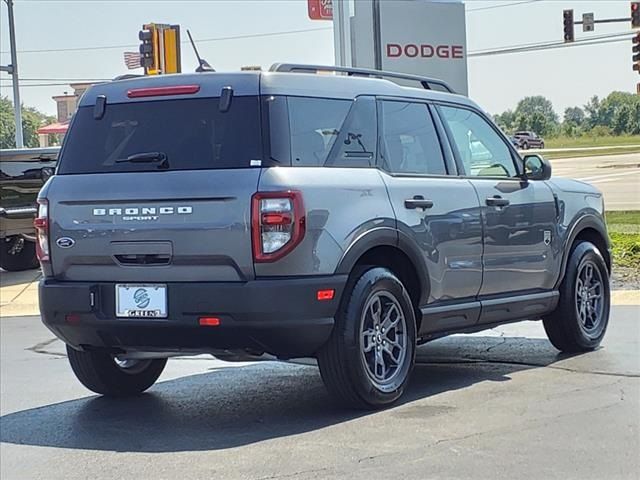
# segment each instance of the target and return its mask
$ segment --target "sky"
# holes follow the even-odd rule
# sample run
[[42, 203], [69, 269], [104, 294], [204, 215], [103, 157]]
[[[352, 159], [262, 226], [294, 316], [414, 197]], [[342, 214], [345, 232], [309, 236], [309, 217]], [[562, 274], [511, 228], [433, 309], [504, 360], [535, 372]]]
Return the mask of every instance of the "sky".
[[[55, 103], [51, 97], [71, 91], [66, 79], [109, 79], [128, 72], [123, 61], [123, 51], [136, 51], [138, 47], [138, 32], [143, 24], [150, 22], [180, 24], [183, 30], [190, 28], [201, 54], [217, 71], [236, 70], [243, 65], [261, 65], [264, 69], [276, 62], [334, 64], [332, 21], [312, 21], [307, 17], [307, 0], [160, 0], [64, 0], [13, 0], [20, 74], [22, 103], [55, 115]], [[532, 95], [543, 95], [550, 99], [559, 115], [567, 107], [585, 104], [592, 95], [605, 96], [613, 90], [635, 92], [640, 76], [631, 69], [631, 39], [622, 42], [593, 46], [578, 46], [547, 51], [469, 58], [469, 95], [488, 111], [495, 114], [514, 107], [522, 97]], [[625, 0], [572, 1], [568, 0], [499, 1], [466, 0], [467, 52], [531, 43], [562, 40], [562, 9], [573, 8], [577, 20], [585, 13], [593, 12], [596, 19], [630, 17], [630, 2]], [[0, 4], [0, 64], [10, 63], [6, 5], [3, 0]], [[631, 31], [630, 22], [597, 25], [594, 33], [585, 33], [576, 25], [576, 38]], [[190, 47], [183, 45], [182, 71], [193, 71], [197, 63]], [[0, 95], [12, 97], [10, 76], [2, 71], [0, 75]], [[50, 51], [54, 50], [106, 46], [92, 50]], [[274, 32], [295, 32], [269, 36], [254, 36]], [[37, 86], [43, 83], [59, 83], [63, 85]], [[227, 38], [253, 34], [250, 38]]]

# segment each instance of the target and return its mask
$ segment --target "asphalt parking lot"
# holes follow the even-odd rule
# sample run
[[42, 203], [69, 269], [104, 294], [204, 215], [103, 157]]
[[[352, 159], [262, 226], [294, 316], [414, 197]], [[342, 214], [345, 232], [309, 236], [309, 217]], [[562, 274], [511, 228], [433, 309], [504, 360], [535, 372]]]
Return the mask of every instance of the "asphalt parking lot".
[[62, 343], [54, 339], [35, 316], [3, 317], [0, 321], [0, 458], [0, 477], [4, 479], [216, 478], [223, 479], [443, 478], [638, 479], [640, 440], [640, 306], [614, 306], [608, 335], [599, 351], [571, 357], [560, 356], [547, 341], [540, 322], [524, 322], [469, 336], [455, 336], [422, 346], [409, 390], [399, 405], [379, 413], [343, 411], [328, 398], [315, 367], [281, 363], [228, 364], [206, 357], [170, 360], [160, 382], [139, 398], [112, 401], [89, 393], [75, 380], [66, 360]]

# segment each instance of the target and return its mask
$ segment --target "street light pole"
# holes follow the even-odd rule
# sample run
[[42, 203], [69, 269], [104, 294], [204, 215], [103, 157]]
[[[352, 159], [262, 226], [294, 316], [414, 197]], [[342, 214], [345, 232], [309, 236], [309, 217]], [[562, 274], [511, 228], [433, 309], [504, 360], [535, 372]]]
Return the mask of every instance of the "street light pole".
[[24, 145], [23, 138], [22, 121], [20, 95], [17, 60], [17, 56], [15, 34], [15, 29], [13, 9], [13, 0], [5, 0], [8, 10], [8, 15], [10, 42], [11, 64], [6, 68], [2, 68], [2, 70], [6, 71], [12, 75], [13, 95], [15, 122], [15, 133], [16, 147], [21, 149]]

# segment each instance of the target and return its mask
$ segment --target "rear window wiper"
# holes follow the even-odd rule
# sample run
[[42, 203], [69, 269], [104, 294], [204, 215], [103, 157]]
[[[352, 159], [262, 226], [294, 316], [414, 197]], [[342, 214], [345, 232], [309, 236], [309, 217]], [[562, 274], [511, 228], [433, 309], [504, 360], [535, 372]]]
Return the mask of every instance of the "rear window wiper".
[[168, 158], [166, 154], [162, 152], [144, 152], [131, 155], [125, 158], [115, 160], [115, 163], [160, 163], [159, 168], [169, 168]]

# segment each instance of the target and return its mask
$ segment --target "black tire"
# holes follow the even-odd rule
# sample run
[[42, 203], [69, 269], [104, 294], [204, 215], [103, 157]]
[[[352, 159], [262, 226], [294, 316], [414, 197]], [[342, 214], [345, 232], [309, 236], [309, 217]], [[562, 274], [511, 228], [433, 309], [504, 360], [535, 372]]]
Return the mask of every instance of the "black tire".
[[[583, 241], [576, 244], [570, 254], [565, 275], [560, 287], [560, 296], [559, 303], [555, 311], [543, 318], [544, 328], [551, 343], [560, 351], [569, 353], [589, 351], [598, 347], [604, 337], [608, 323], [610, 308], [610, 296], [609, 273], [605, 262], [598, 248], [590, 242]], [[601, 301], [594, 300], [592, 305], [598, 305], [597, 309], [591, 306], [592, 300], [587, 301], [587, 307], [582, 312], [579, 306], [585, 304], [584, 289], [580, 289], [585, 283], [580, 276], [587, 271], [588, 266], [592, 266], [594, 279], [601, 282]], [[586, 312], [595, 312], [600, 312], [596, 321]], [[592, 320], [584, 322], [581, 316], [581, 314]]]
[[130, 367], [124, 368], [118, 365], [112, 355], [104, 352], [92, 351], [79, 351], [67, 346], [68, 359], [74, 373], [80, 382], [87, 388], [93, 392], [107, 396], [120, 397], [133, 396], [141, 393], [153, 385], [164, 369], [167, 359], [159, 359], [141, 360]]
[[528, 150], [529, 148], [529, 144], [527, 142], [523, 142], [522, 147], [523, 150]]
[[545, 146], [544, 142], [541, 142], [540, 145], [541, 146], [538, 148], [543, 149], [545, 148]]
[[[390, 405], [402, 395], [407, 384], [415, 362], [416, 325], [414, 309], [409, 296], [401, 281], [389, 269], [374, 267], [355, 275], [346, 288], [331, 338], [318, 354], [318, 362], [322, 378], [329, 392], [347, 406], [362, 409], [373, 409]], [[389, 380], [374, 380], [378, 367], [378, 356], [389, 364]], [[380, 300], [376, 323], [372, 313], [375, 308], [376, 298]], [[391, 322], [392, 311], [401, 312], [403, 320], [397, 314]], [[372, 333], [368, 336], [369, 351], [365, 352], [367, 331]], [[389, 314], [388, 323], [380, 321], [380, 317]], [[398, 358], [393, 366], [392, 352], [396, 352]], [[367, 366], [372, 359], [376, 373], [371, 371], [371, 365]], [[384, 361], [382, 367], [383, 377], [387, 371]], [[388, 325], [386, 333], [382, 334], [384, 325]], [[371, 328], [363, 329], [371, 323]], [[377, 322], [379, 329], [374, 329]]]
[[0, 267], [7, 271], [20, 271], [38, 268], [39, 263], [36, 257], [35, 243], [15, 236], [0, 239]]

